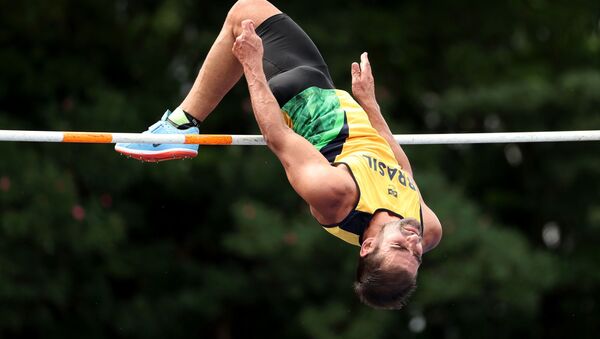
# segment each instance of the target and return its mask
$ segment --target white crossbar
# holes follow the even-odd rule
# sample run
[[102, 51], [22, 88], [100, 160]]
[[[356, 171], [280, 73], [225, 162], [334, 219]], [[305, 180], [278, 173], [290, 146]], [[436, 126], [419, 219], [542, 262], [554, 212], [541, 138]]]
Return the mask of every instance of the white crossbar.
[[[0, 141], [29, 142], [87, 143], [142, 143], [165, 144], [185, 144], [222, 145], [265, 145], [262, 135], [188, 135], [170, 134], [158, 135], [154, 134], [126, 133], [40, 131], [8, 130], [0, 130]], [[496, 143], [525, 143], [558, 142], [600, 141], [600, 130], [586, 130], [582, 131], [525, 132], [491, 133], [424, 134], [403, 134], [393, 135], [397, 143], [404, 145], [435, 144], [473, 144]]]

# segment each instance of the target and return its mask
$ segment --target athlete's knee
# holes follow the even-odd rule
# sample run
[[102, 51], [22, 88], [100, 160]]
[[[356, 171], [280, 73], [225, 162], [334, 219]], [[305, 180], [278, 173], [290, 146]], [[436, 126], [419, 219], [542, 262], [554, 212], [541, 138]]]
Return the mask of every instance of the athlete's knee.
[[230, 9], [227, 16], [227, 20], [234, 24], [240, 24], [243, 20], [247, 19], [251, 19], [249, 16], [253, 9], [262, 4], [267, 2], [264, 0], [238, 0]]
[[228, 13], [226, 20], [226, 24], [231, 28], [234, 35], [241, 31], [241, 22], [247, 19], [254, 20], [256, 27], [267, 18], [279, 12], [277, 8], [269, 2], [265, 0], [238, 0], [231, 8]]
[[232, 9], [239, 10], [243, 10], [244, 8], [249, 6], [254, 7], [258, 5], [271, 4], [266, 0], [237, 0], [235, 4], [232, 7]]
[[235, 36], [238, 31], [240, 25], [243, 20], [248, 19], [247, 15], [249, 8], [255, 0], [238, 0], [231, 8], [227, 14], [226, 23], [232, 31]]

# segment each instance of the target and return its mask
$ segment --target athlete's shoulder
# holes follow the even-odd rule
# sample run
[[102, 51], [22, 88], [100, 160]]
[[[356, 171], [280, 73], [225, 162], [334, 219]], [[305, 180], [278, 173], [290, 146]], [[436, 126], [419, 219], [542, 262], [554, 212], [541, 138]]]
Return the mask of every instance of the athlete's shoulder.
[[433, 249], [438, 245], [441, 240], [443, 232], [441, 223], [436, 214], [422, 201], [421, 203], [422, 209], [422, 221], [424, 229], [423, 239], [423, 243], [424, 251], [427, 252]]

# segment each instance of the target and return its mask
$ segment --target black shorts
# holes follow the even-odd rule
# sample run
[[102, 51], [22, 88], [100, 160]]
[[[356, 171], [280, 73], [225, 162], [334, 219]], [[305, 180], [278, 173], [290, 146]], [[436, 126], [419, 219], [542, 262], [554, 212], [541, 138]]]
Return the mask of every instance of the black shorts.
[[308, 88], [313, 86], [326, 89], [333, 89], [334, 85], [327, 66], [316, 46], [305, 32], [289, 17], [282, 13], [270, 17], [257, 27], [256, 31], [263, 41], [264, 51], [263, 63], [265, 73], [271, 89], [281, 107], [297, 94]]

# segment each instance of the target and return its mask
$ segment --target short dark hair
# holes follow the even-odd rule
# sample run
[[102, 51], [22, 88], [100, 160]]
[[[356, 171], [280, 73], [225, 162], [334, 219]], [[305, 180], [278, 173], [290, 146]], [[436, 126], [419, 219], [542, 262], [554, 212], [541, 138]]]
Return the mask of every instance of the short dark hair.
[[405, 267], [393, 267], [383, 270], [382, 265], [385, 257], [378, 255], [377, 250], [363, 257], [359, 257], [356, 280], [354, 284], [354, 289], [360, 300], [364, 303], [374, 308], [383, 309], [401, 309], [405, 304], [416, 288], [416, 274], [411, 274]]

